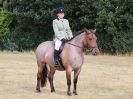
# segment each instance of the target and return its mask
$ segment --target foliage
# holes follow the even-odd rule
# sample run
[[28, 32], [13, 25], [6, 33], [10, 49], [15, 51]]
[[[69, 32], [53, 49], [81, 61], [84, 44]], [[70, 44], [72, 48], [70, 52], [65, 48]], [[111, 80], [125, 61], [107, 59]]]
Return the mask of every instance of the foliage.
[[13, 13], [9, 12], [5, 10], [1, 10], [0, 13], [0, 37], [5, 35], [6, 34], [10, 32], [10, 28], [9, 27], [13, 19]]
[[113, 0], [107, 1], [99, 0], [99, 2], [96, 2], [100, 5], [98, 6], [96, 6], [98, 11], [97, 10], [96, 27], [98, 31], [98, 36], [100, 47], [103, 52], [116, 53], [123, 53], [132, 52], [133, 50], [133, 16], [133, 8], [130, 6], [133, 6], [133, 1], [129, 0]]
[[34, 48], [41, 42], [47, 40], [52, 40], [53, 37], [52, 20], [56, 18], [55, 9], [60, 6], [64, 6], [66, 13], [65, 19], [66, 17], [69, 21], [73, 32], [77, 31], [84, 28], [84, 27], [89, 28], [96, 28], [97, 30], [98, 44], [101, 52], [106, 53], [110, 53], [114, 54], [119, 53], [125, 53], [132, 52], [133, 50], [133, 6], [133, 0], [1, 0], [0, 5], [3, 5], [3, 8], [14, 13], [15, 17], [11, 25], [12, 31], [10, 38], [6, 37], [17, 46], [17, 50], [26, 50]]

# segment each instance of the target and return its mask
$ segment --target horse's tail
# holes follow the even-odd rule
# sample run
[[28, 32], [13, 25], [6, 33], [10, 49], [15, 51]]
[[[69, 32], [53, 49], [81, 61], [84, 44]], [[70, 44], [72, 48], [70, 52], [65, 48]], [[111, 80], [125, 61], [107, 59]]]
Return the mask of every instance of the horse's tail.
[[48, 70], [46, 64], [45, 65], [42, 72], [41, 87], [42, 87], [46, 86], [47, 80]]

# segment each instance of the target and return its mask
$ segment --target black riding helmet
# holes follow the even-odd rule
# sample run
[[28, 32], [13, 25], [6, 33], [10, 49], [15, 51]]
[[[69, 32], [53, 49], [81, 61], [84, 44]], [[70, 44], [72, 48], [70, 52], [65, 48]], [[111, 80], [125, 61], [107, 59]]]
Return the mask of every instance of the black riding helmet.
[[60, 7], [56, 9], [56, 13], [58, 14], [59, 13], [64, 13], [65, 12], [63, 7]]

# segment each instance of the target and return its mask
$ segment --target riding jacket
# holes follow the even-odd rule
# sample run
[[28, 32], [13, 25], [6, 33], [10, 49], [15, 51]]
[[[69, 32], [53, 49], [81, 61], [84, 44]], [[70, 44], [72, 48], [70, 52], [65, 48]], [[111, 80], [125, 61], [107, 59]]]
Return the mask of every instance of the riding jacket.
[[60, 18], [53, 20], [53, 24], [54, 36], [54, 41], [63, 39], [64, 37], [65, 39], [72, 38], [73, 37], [72, 32], [69, 25], [69, 21], [66, 19], [58, 19]]

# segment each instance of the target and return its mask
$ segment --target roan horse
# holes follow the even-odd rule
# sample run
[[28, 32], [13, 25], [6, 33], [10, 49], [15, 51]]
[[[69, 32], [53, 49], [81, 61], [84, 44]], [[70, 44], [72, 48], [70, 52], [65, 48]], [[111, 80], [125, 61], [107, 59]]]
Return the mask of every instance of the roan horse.
[[80, 32], [70, 40], [66, 43], [65, 42], [64, 48], [60, 55], [60, 56], [62, 60], [63, 66], [61, 66], [58, 68], [57, 69], [54, 65], [54, 60], [53, 56], [54, 52], [54, 42], [52, 41], [47, 41], [40, 44], [37, 48], [35, 52], [38, 66], [37, 80], [37, 84], [36, 88], [37, 92], [40, 92], [40, 87], [42, 87], [46, 86], [47, 77], [49, 80], [50, 85], [51, 89], [51, 92], [55, 92], [55, 90], [53, 82], [53, 78], [56, 70], [60, 70], [60, 71], [64, 70], [66, 71], [67, 85], [68, 86], [67, 95], [71, 95], [70, 87], [71, 85], [71, 72], [74, 71], [74, 78], [73, 82], [74, 84], [74, 88], [73, 92], [76, 96], [77, 94], [77, 89], [76, 91], [78, 76], [81, 70], [82, 65], [84, 60], [83, 54], [84, 48], [89, 47], [92, 49], [92, 53], [95, 54], [99, 52], [99, 50], [97, 46], [96, 39], [97, 39], [95, 34], [94, 33], [96, 32], [96, 28], [95, 30], [91, 29], [84, 29], [84, 30]]

